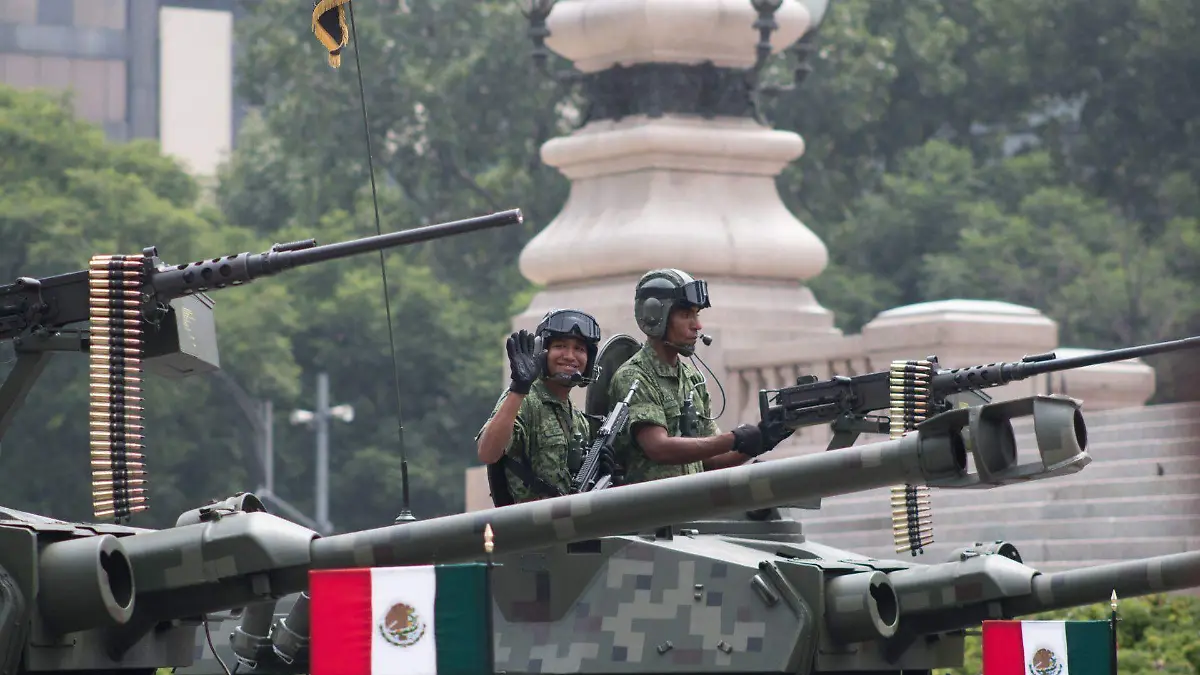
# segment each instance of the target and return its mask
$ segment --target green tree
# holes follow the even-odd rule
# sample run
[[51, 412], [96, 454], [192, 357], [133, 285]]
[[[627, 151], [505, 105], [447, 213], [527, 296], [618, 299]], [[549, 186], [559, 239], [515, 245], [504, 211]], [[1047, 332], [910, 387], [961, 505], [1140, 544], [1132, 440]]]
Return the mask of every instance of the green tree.
[[[1196, 20], [1168, 3], [1066, 0], [1060, 3], [927, 0], [902, 3], [833, 2], [810, 63], [814, 70], [802, 87], [767, 106], [777, 126], [799, 130], [808, 140], [807, 154], [780, 177], [780, 193], [829, 245], [831, 266], [811, 284], [821, 301], [836, 312], [840, 326], [853, 332], [880, 310], [897, 304], [953, 297], [996, 299], [1034, 305], [1060, 322], [1063, 343], [1092, 347], [1113, 347], [1200, 331], [1200, 310], [1195, 303], [1198, 262], [1195, 116], [1200, 109], [1200, 88], [1189, 85], [1200, 51], [1185, 32]], [[1159, 400], [1200, 397], [1200, 391], [1185, 390], [1197, 371], [1185, 354], [1152, 359], [1160, 373]], [[768, 78], [783, 76], [783, 62], [774, 64]]]
[[[1120, 601], [1118, 629], [1118, 668], [1121, 675], [1194, 675], [1200, 672], [1200, 640], [1196, 637], [1200, 625], [1200, 599], [1193, 595], [1173, 594], [1159, 594]], [[1027, 620], [1107, 620], [1111, 617], [1108, 602], [1023, 617]], [[982, 639], [976, 634], [968, 637], [964, 664], [961, 668], [934, 670], [935, 675], [982, 675]]]
[[[6, 149], [0, 162], [0, 240], [0, 268], [9, 280], [22, 276], [46, 276], [84, 268], [90, 255], [105, 252], [139, 252], [144, 246], [157, 245], [167, 261], [192, 260], [261, 244], [249, 233], [224, 225], [215, 210], [194, 208], [199, 190], [185, 171], [150, 142], [107, 144], [100, 129], [75, 120], [68, 99], [0, 87], [0, 144]], [[0, 472], [0, 487], [6, 505], [65, 518], [90, 518], [87, 407], [87, 362], [83, 355], [66, 353], [53, 358], [3, 438], [4, 471]], [[146, 375], [144, 387], [151, 522], [170, 525], [178, 512], [245, 485], [253, 468], [233, 424], [212, 424], [213, 417], [229, 419], [233, 413], [226, 398], [201, 377], [175, 382]], [[222, 365], [254, 391], [290, 392], [297, 374], [287, 336], [258, 339], [267, 323], [288, 326], [296, 319], [283, 286], [220, 294], [217, 320], [222, 330]], [[5, 356], [0, 376], [10, 373], [15, 356], [11, 344], [0, 346]]]

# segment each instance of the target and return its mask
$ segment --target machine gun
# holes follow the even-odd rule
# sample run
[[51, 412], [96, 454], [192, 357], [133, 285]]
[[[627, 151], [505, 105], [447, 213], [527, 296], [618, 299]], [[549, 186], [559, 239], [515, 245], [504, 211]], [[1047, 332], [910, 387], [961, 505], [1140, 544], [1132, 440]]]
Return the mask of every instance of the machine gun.
[[612, 475], [598, 476], [600, 457], [607, 452], [611, 452], [616, 438], [625, 428], [628, 422], [630, 402], [639, 385], [639, 381], [635, 379], [631, 385], [626, 397], [615, 406], [598, 430], [597, 435], [587, 453], [579, 471], [575, 477], [574, 492], [581, 492], [604, 489], [609, 486], [612, 480]]
[[[1039, 375], [1200, 346], [1200, 336], [1059, 359], [1054, 353], [1026, 356], [1019, 362], [981, 365], [942, 370], [935, 355], [921, 361], [893, 361], [889, 370], [855, 376], [837, 376], [821, 382], [813, 375], [798, 377], [796, 385], [774, 390], [759, 390], [760, 417], [765, 421], [778, 422], [791, 429], [829, 423], [834, 433], [827, 449], [845, 448], [854, 444], [860, 433], [888, 434], [895, 438], [918, 427], [924, 421], [954, 408], [953, 398], [962, 394], [984, 404], [992, 399], [982, 390]], [[933, 542], [930, 497], [925, 486], [893, 486], [891, 498], [894, 541], [897, 553], [907, 551], [915, 555]], [[821, 508], [818, 502], [800, 505], [804, 508]], [[878, 410], [888, 410], [888, 416], [871, 416]]]
[[[1020, 362], [988, 364], [941, 370], [936, 355], [921, 361], [893, 361], [889, 370], [855, 376], [836, 376], [821, 382], [814, 375], [801, 376], [793, 386], [759, 392], [760, 414], [763, 420], [780, 422], [792, 429], [829, 423], [835, 433], [827, 449], [850, 447], [861, 433], [887, 434], [897, 427], [906, 432], [914, 424], [952, 408], [951, 397], [965, 393], [980, 403], [990, 402], [990, 397], [981, 390], [1043, 374], [1114, 362], [1200, 346], [1200, 335], [1182, 339], [1059, 359], [1053, 352], [1023, 357]], [[869, 415], [878, 410], [890, 410], [887, 417]]]
[[[0, 341], [12, 341], [17, 355], [15, 367], [0, 386], [0, 438], [54, 352], [84, 352], [89, 354], [89, 419], [94, 512], [97, 517], [123, 518], [145, 509], [141, 377], [143, 365], [164, 376], [175, 378], [219, 369], [213, 304], [205, 292], [243, 284], [293, 268], [484, 229], [521, 223], [524, 218], [519, 209], [321, 246], [313, 239], [275, 245], [263, 254], [240, 253], [176, 265], [162, 263], [154, 246], [137, 255], [98, 255], [91, 258], [87, 269], [40, 279], [24, 277], [0, 288]], [[87, 322], [87, 328], [69, 328]]]

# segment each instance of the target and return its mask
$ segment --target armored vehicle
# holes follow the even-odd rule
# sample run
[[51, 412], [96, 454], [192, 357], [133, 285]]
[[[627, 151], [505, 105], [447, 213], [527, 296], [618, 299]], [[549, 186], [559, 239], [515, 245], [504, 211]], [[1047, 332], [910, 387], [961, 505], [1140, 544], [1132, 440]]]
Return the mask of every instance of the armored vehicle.
[[[892, 439], [632, 486], [585, 480], [593, 489], [553, 499], [327, 536], [266, 512], [260, 499], [246, 492], [186, 511], [171, 528], [152, 530], [111, 522], [69, 523], [0, 507], [0, 673], [76, 672], [283, 673], [308, 673], [308, 572], [319, 569], [446, 563], [482, 559], [484, 530], [495, 533], [493, 619], [495, 672], [923, 673], [962, 662], [964, 631], [981, 621], [1106, 600], [1113, 590], [1124, 597], [1194, 586], [1200, 582], [1200, 551], [1046, 575], [1023, 564], [1013, 545], [1003, 542], [965, 547], [946, 562], [931, 564], [871, 559], [804, 540], [796, 521], [781, 517], [780, 507], [897, 484], [936, 489], [991, 489], [1078, 472], [1090, 462], [1081, 402], [1060, 395], [989, 403], [978, 390], [1031, 371], [1024, 363], [1055, 363], [1042, 358], [946, 372], [926, 362], [893, 368], [898, 397], [879, 399], [880, 377], [834, 379], [828, 386], [806, 380], [764, 402], [763, 413], [797, 427], [820, 421], [890, 433]], [[218, 367], [210, 302], [205, 293], [293, 267], [475, 229], [520, 222], [519, 210], [326, 246], [307, 241], [177, 266], [163, 265], [152, 248], [137, 256], [95, 256], [86, 271], [0, 286], [0, 336], [17, 346], [18, 365], [0, 388], [0, 433], [52, 351], [84, 351], [92, 361], [91, 457], [96, 519], [118, 521], [143, 508], [138, 390], [142, 365], [178, 377]], [[1011, 420], [1032, 416], [1037, 460], [1019, 463]], [[921, 502], [905, 494], [901, 516], [919, 530]], [[881, 401], [903, 404], [886, 420], [860, 418]], [[628, 341], [621, 338], [597, 360], [609, 373]], [[1198, 338], [1137, 348], [1142, 354], [1191, 346]], [[950, 405], [951, 397], [965, 392], [981, 399]], [[1118, 349], [1112, 360], [1136, 355]]]

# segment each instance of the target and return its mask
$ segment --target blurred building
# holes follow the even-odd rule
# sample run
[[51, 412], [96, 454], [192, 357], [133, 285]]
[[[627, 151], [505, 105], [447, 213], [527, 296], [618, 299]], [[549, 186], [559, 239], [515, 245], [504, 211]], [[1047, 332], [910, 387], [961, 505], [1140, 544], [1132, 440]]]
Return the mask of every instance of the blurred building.
[[233, 95], [234, 20], [241, 10], [236, 0], [0, 0], [0, 82], [23, 88], [73, 89], [77, 115], [102, 127], [110, 139], [158, 138], [166, 152], [180, 157], [197, 174], [210, 175], [232, 147], [242, 112]]

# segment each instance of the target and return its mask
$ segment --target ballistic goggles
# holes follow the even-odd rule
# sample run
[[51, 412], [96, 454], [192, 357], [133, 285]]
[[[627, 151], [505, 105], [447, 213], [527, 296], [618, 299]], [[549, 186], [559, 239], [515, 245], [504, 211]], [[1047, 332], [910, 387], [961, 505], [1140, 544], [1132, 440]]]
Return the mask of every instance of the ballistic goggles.
[[703, 280], [693, 280], [681, 286], [669, 289], [655, 288], [645, 288], [638, 294], [645, 298], [651, 297], [685, 303], [695, 306], [699, 309], [704, 309], [711, 306], [709, 298], [707, 283]]
[[601, 337], [600, 328], [596, 320], [588, 314], [574, 310], [556, 310], [545, 317], [537, 329], [539, 333], [544, 331], [552, 334], [565, 335], [574, 335], [591, 342], [598, 342]]

